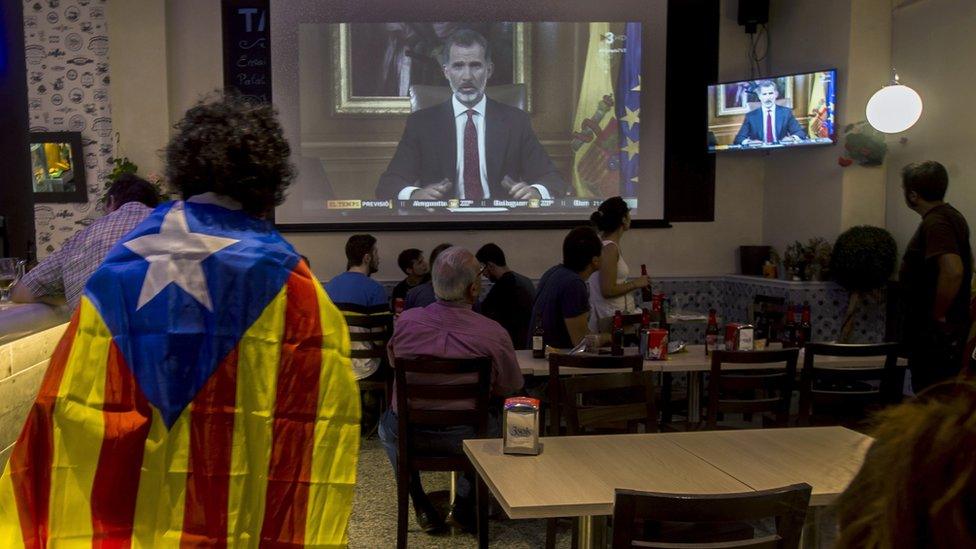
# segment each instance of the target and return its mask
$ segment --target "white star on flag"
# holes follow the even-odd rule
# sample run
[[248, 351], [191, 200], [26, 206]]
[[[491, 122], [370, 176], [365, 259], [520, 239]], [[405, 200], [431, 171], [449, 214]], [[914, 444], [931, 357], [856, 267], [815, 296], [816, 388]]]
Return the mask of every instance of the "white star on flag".
[[240, 240], [190, 232], [187, 223], [184, 210], [181, 204], [176, 204], [167, 213], [161, 225], [159, 233], [146, 235], [125, 242], [124, 246], [148, 261], [150, 265], [142, 286], [136, 310], [141, 308], [173, 282], [212, 312], [213, 308], [201, 262], [212, 254], [239, 241]]

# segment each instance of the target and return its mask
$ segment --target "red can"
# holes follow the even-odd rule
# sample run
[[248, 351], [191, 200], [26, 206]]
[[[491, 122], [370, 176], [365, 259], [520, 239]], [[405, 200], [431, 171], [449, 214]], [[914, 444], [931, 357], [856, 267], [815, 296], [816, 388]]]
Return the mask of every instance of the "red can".
[[400, 315], [403, 311], [405, 306], [405, 302], [403, 298], [398, 297], [394, 301], [394, 311], [395, 315]]
[[667, 360], [668, 348], [668, 329], [651, 328], [648, 332], [647, 356], [645, 358], [649, 360]]

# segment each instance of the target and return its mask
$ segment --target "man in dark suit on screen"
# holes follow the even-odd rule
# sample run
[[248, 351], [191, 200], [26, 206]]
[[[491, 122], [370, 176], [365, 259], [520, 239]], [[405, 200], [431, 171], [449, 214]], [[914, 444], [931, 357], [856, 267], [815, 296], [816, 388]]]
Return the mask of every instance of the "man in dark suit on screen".
[[394, 155], [376, 187], [376, 197], [382, 199], [439, 200], [453, 198], [476, 200], [490, 198], [525, 200], [557, 198], [565, 195], [566, 184], [532, 130], [528, 115], [521, 110], [485, 97], [485, 86], [493, 70], [488, 43], [483, 36], [473, 30], [463, 29], [452, 34], [444, 44], [443, 71], [453, 91], [452, 100], [413, 113], [408, 117], [405, 130]]
[[807, 139], [807, 133], [795, 118], [791, 109], [787, 107], [776, 105], [778, 91], [775, 82], [767, 80], [757, 82], [756, 91], [760, 101], [760, 108], [755, 109], [746, 115], [742, 125], [733, 142], [736, 145], [759, 145], [779, 143], [783, 144], [796, 143]]

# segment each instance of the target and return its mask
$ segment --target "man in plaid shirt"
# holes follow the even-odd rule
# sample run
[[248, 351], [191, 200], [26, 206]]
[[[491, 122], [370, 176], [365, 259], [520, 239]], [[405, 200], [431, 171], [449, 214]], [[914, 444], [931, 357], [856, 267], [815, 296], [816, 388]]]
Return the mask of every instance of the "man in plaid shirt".
[[42, 261], [16, 284], [11, 293], [11, 299], [15, 302], [42, 302], [54, 305], [67, 304], [71, 310], [76, 308], [88, 279], [101, 264], [110, 250], [117, 242], [145, 219], [158, 204], [159, 198], [157, 191], [149, 182], [131, 174], [123, 174], [108, 190], [106, 208], [107, 214], [70, 238], [63, 246]]

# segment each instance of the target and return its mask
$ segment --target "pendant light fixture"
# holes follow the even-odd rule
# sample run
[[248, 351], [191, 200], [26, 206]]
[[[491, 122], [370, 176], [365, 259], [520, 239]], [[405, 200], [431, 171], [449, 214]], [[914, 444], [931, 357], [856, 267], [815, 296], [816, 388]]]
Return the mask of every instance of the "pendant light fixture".
[[895, 72], [891, 84], [883, 87], [872, 96], [866, 105], [866, 117], [871, 126], [882, 133], [899, 133], [912, 127], [920, 118], [923, 108], [922, 99], [914, 89], [900, 83], [897, 73]]

